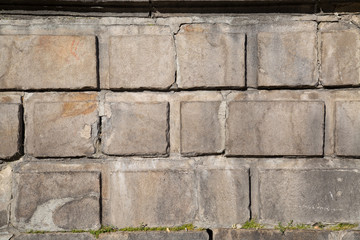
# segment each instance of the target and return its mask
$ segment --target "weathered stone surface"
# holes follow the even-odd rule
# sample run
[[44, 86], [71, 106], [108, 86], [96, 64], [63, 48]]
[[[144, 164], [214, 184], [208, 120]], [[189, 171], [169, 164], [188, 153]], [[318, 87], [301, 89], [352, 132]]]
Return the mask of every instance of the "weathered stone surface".
[[353, 85], [360, 85], [360, 35], [357, 29], [351, 29], [353, 30], [348, 30], [328, 32], [321, 32], [321, 80], [324, 86]]
[[101, 234], [99, 238], [99, 239], [104, 240], [145, 240], [143, 239], [150, 240], [185, 240], [208, 240], [209, 238], [208, 234], [204, 231], [192, 231], [188, 232], [182, 231], [180, 232], [120, 232], [108, 234]]
[[360, 218], [360, 194], [357, 186], [360, 182], [360, 175], [357, 169], [265, 169], [259, 171], [258, 183], [259, 187], [258, 191], [259, 205], [259, 220], [266, 223], [275, 224], [279, 222], [288, 222], [291, 220], [302, 223], [329, 222], [359, 222]]
[[280, 33], [262, 32], [258, 34], [258, 57], [259, 61], [258, 70], [258, 86], [263, 87], [272, 87], [281, 86], [290, 87], [313, 86], [317, 85], [317, 68], [316, 35], [315, 31], [313, 32], [302, 32]]
[[222, 132], [221, 123], [225, 118], [225, 116], [219, 114], [221, 113], [220, 108], [221, 102], [181, 102], [181, 153], [189, 155], [216, 153], [222, 152], [224, 148], [224, 140]]
[[0, 233], [0, 240], [8, 240], [12, 239], [13, 235], [13, 234], [5, 232], [4, 233]]
[[9, 207], [12, 194], [11, 189], [12, 180], [11, 182], [12, 174], [12, 169], [10, 165], [8, 165], [5, 167], [0, 166], [0, 228], [5, 227], [6, 227], [8, 223], [9, 213]]
[[19, 153], [19, 144], [21, 132], [21, 125], [20, 120], [22, 119], [22, 115], [20, 113], [20, 105], [13, 103], [0, 103], [0, 159], [9, 158]]
[[197, 210], [196, 195], [196, 190], [195, 175], [193, 170], [152, 170], [142, 171], [119, 171], [111, 173], [110, 206], [110, 224], [118, 227], [137, 226], [144, 222], [150, 226], [169, 226], [180, 225], [193, 222]]
[[0, 38], [0, 52], [2, 52], [0, 59], [0, 89], [46, 89], [59, 88], [66, 89], [95, 88], [97, 83], [96, 64], [96, 56], [95, 37], [91, 36], [60, 36], [38, 35], [2, 35]]
[[358, 113], [360, 110], [360, 101], [355, 101], [349, 102], [341, 101], [336, 103], [336, 113], [335, 136], [335, 151], [337, 155], [344, 156], [360, 156], [360, 151], [359, 147], [360, 141], [360, 117]]
[[199, 180], [199, 204], [200, 218], [204, 224], [208, 226], [225, 227], [230, 227], [235, 223], [244, 222], [249, 219], [249, 177], [248, 170], [244, 168], [245, 169], [208, 169], [198, 170]]
[[96, 151], [94, 146], [97, 136], [98, 114], [98, 109], [97, 94], [91, 93], [46, 93], [42, 94], [27, 94], [25, 98], [25, 122], [26, 126], [25, 133], [25, 150], [27, 154], [39, 157], [54, 157], [77, 156], [87, 156], [92, 154]]
[[13, 239], [15, 240], [76, 240], [95, 240], [95, 237], [92, 235], [88, 233], [48, 233], [44, 234], [23, 234], [18, 236]]
[[168, 134], [169, 130], [168, 119], [169, 104], [165, 102], [151, 102], [133, 103], [119, 102], [117, 103], [107, 103], [107, 107], [109, 110], [108, 116], [103, 117], [102, 123], [103, 129], [102, 133], [103, 151], [105, 154], [118, 155], [166, 155], [168, 150]]
[[109, 74], [110, 88], [148, 88], [165, 89], [171, 86], [175, 81], [175, 54], [174, 39], [170, 33], [170, 29], [166, 27], [151, 26], [148, 28], [154, 28], [153, 34], [145, 34], [114, 36], [110, 38], [109, 55], [110, 59]]
[[178, 61], [178, 79], [177, 83], [180, 88], [214, 87], [245, 87], [245, 35], [238, 33], [225, 33], [216, 27], [208, 29], [208, 25], [194, 24], [192, 25], [186, 25], [182, 26], [180, 31], [176, 36], [176, 42]]
[[323, 149], [324, 104], [322, 102], [288, 101], [244, 101], [240, 102], [231, 102], [229, 105], [229, 116], [227, 120], [227, 132], [226, 155], [247, 155], [251, 156], [270, 155], [274, 156], [279, 155], [323, 155]]
[[52, 172], [38, 173], [34, 172], [32, 173], [20, 173], [16, 174], [15, 204], [13, 208], [13, 224], [22, 229], [53, 231], [79, 229], [95, 229], [100, 227], [100, 174], [97, 172]]

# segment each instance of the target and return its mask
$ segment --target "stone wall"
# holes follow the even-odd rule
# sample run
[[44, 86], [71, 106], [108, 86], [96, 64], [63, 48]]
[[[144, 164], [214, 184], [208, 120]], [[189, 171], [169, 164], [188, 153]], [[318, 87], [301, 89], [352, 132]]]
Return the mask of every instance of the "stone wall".
[[[145, 224], [150, 227], [176, 226], [188, 223], [207, 229], [228, 228], [253, 218], [271, 228], [280, 222], [335, 224], [339, 222], [360, 223], [360, 114], [360, 16], [353, 14], [269, 14], [233, 15], [137, 17], [1, 16], [0, 25], [0, 216], [0, 230], [9, 233], [0, 239], [44, 239], [73, 239], [72, 233], [24, 234], [29, 231], [51, 231], [93, 230], [110, 225], [118, 228], [135, 227]], [[104, 235], [102, 239], [164, 239], [167, 232], [151, 233], [122, 233]], [[171, 239], [209, 239], [208, 232], [174, 233]], [[239, 239], [245, 233], [215, 230], [211, 239]], [[255, 239], [280, 239], [267, 231], [251, 235]], [[76, 234], [76, 239], [93, 239], [92, 234]], [[326, 239], [331, 233], [324, 231], [315, 239]], [[344, 239], [358, 239], [356, 234]], [[289, 232], [287, 239], [295, 239]]]

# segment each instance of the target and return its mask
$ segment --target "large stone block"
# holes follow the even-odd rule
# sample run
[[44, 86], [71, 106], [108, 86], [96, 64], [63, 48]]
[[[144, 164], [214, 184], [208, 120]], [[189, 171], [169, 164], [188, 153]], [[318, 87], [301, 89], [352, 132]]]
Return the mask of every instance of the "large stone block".
[[109, 87], [115, 89], [126, 88], [148, 88], [165, 89], [171, 86], [175, 81], [175, 72], [176, 68], [175, 63], [175, 53], [174, 40], [170, 32], [170, 29], [166, 27], [157, 27], [151, 26], [147, 28], [153, 29], [152, 33], [141, 34], [140, 27], [132, 27], [138, 29], [139, 33], [131, 35], [112, 36], [110, 39], [109, 50]]
[[103, 117], [102, 124], [103, 128], [102, 135], [103, 151], [105, 154], [116, 155], [166, 155], [168, 151], [168, 135], [169, 129], [168, 118], [169, 104], [165, 102], [151, 102], [133, 103], [120, 102], [116, 103], [106, 103], [109, 110], [108, 115]]
[[88, 233], [48, 233], [44, 234], [23, 234], [18, 236], [13, 239], [16, 240], [72, 240], [76, 239], [77, 240], [95, 240], [95, 237], [92, 235]]
[[324, 86], [353, 85], [360, 85], [360, 35], [358, 29], [354, 29], [348, 30], [326, 32], [321, 32], [321, 80]]
[[54, 157], [77, 156], [87, 156], [92, 154], [96, 151], [94, 146], [97, 138], [98, 118], [98, 109], [97, 94], [91, 93], [45, 93], [43, 94], [28, 94], [25, 98], [25, 150], [27, 154], [39, 157]]
[[12, 211], [13, 223], [19, 228], [25, 230], [35, 230], [54, 231], [78, 229], [96, 229], [100, 227], [100, 173], [96, 172], [54, 172], [36, 173], [20, 173], [16, 174], [16, 187], [14, 191], [15, 199], [14, 205]]
[[275, 156], [310, 155], [308, 156], [323, 155], [324, 102], [288, 101], [243, 101], [241, 102], [231, 102], [229, 105], [229, 116], [227, 120], [227, 133], [226, 154], [231, 155], [254, 156], [268, 155]]
[[192, 25], [184, 25], [176, 36], [176, 42], [178, 61], [178, 79], [177, 83], [180, 88], [217, 87], [245, 87], [245, 35], [238, 33], [226, 33], [222, 31], [215, 26], [209, 29], [208, 25], [194, 24]]
[[359, 146], [360, 142], [360, 118], [359, 114], [360, 108], [360, 101], [352, 101], [350, 102], [336, 102], [336, 113], [335, 136], [335, 151], [337, 155], [344, 156], [360, 156], [360, 150]]
[[38, 35], [2, 35], [0, 38], [0, 52], [2, 53], [0, 59], [0, 89], [53, 89], [51, 88], [64, 89], [95, 88], [97, 84], [96, 63], [96, 57], [95, 36], [60, 36]]
[[12, 103], [0, 103], [0, 159], [4, 159], [12, 157], [20, 152], [20, 142], [22, 142], [21, 126], [22, 116], [20, 109], [20, 104]]
[[187, 232], [183, 231], [179, 232], [120, 232], [108, 234], [101, 234], [99, 239], [104, 240], [156, 240], [160, 240], [164, 239], [169, 240], [208, 240], [209, 238], [208, 234], [204, 231], [197, 231], [199, 232], [191, 231]]
[[12, 169], [9, 164], [6, 167], [0, 166], [0, 229], [7, 226], [9, 218], [9, 207], [12, 195], [11, 188], [12, 190]]
[[277, 224], [279, 221], [286, 222], [293, 220], [300, 223], [307, 223], [324, 222], [328, 223], [343, 222], [359, 222], [360, 218], [360, 193], [358, 189], [358, 184], [360, 184], [360, 175], [357, 169], [293, 169], [260, 169], [258, 179], [258, 196], [259, 220], [272, 224]]
[[316, 33], [315, 32], [302, 32], [280, 33], [262, 32], [258, 34], [258, 57], [259, 61], [258, 70], [258, 86], [263, 87], [292, 87], [315, 86], [317, 83], [317, 66]]
[[221, 112], [220, 106], [222, 102], [181, 102], [181, 154], [190, 155], [216, 153], [222, 152], [224, 148], [224, 137], [222, 131], [221, 123], [225, 118], [225, 116], [220, 114]]

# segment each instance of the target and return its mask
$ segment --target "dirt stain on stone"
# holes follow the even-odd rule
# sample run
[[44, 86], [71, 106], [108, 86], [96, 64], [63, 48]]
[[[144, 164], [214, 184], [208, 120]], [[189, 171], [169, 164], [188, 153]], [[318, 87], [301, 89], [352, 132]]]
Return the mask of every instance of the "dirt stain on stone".
[[95, 102], [65, 102], [63, 105], [61, 116], [62, 117], [69, 117], [81, 115], [84, 115], [92, 113], [97, 107], [97, 103]]

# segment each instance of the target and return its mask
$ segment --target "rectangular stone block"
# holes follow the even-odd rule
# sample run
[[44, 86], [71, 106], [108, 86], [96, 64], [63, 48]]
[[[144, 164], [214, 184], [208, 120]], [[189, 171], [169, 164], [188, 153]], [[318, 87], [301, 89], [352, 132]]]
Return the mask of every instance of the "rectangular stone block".
[[26, 173], [24, 172], [16, 174], [16, 187], [14, 191], [15, 200], [12, 212], [12, 223], [16, 225], [19, 229], [26, 230], [60, 231], [78, 229], [96, 229], [100, 227], [100, 173], [96, 172], [70, 172], [64, 172]]
[[304, 32], [274, 33], [276, 32], [262, 32], [258, 34], [258, 87], [294, 87], [315, 86], [317, 83], [317, 53], [316, 32], [314, 28], [314, 31]]
[[324, 116], [324, 102], [298, 101], [243, 101], [241, 102], [231, 102], [229, 105], [229, 116], [227, 120], [227, 132], [226, 155], [230, 156], [234, 155], [245, 156], [320, 156], [323, 154]]
[[12, 157], [20, 153], [20, 146], [22, 142], [22, 114], [20, 104], [14, 103], [3, 103], [2, 104], [0, 100], [0, 155], [0, 159], [7, 159]]
[[11, 165], [3, 166], [0, 165], [0, 229], [7, 227], [9, 220], [9, 209], [10, 203], [12, 196], [12, 191], [11, 193], [12, 187], [12, 169]]
[[222, 123], [225, 122], [225, 111], [221, 112], [221, 102], [181, 102], [181, 153], [185, 155], [191, 155], [204, 154], [219, 153], [223, 151], [224, 147], [224, 138]]
[[95, 36], [61, 36], [39, 35], [2, 35], [0, 38], [0, 52], [2, 53], [0, 59], [0, 89], [72, 89], [93, 88], [97, 87], [96, 58]]
[[48, 233], [44, 234], [22, 234], [14, 238], [14, 240], [76, 240], [95, 240], [95, 237], [89, 233]]
[[237, 33], [227, 33], [221, 30], [221, 26], [216, 25], [212, 26], [199, 24], [188, 24], [181, 27], [180, 31], [176, 36], [176, 42], [178, 62], [178, 70], [177, 74], [178, 78], [177, 84], [181, 88], [234, 87], [245, 87], [245, 34]]
[[155, 232], [119, 232], [108, 234], [101, 234], [99, 238], [99, 239], [104, 240], [158, 240], [162, 239], [171, 240], [208, 240], [209, 238], [208, 234], [204, 231], [191, 231], [171, 232], [167, 232], [157, 231]]
[[138, 88], [165, 89], [170, 87], [175, 81], [175, 53], [174, 40], [169, 28], [164, 26], [132, 26], [133, 30], [132, 34], [123, 35], [110, 37], [109, 52], [109, 84], [111, 89], [129, 89]]
[[91, 156], [95, 151], [95, 144], [97, 139], [98, 125], [98, 107], [97, 94], [93, 93], [50, 93], [38, 94], [27, 94], [25, 98], [25, 150], [27, 154], [38, 157], [60, 157]]
[[109, 102], [106, 103], [107, 115], [102, 118], [102, 145], [103, 143], [102, 149], [105, 154], [116, 155], [167, 155], [168, 151], [169, 125], [168, 121], [169, 113], [169, 104], [166, 102], [119, 102], [113, 103]]
[[110, 224], [120, 228], [131, 226], [138, 226], [142, 223], [148, 224], [148, 226], [175, 226], [193, 222], [197, 210], [195, 174], [193, 170], [146, 170], [142, 171], [115, 171], [111, 173], [110, 206]]
[[236, 223], [242, 223], [248, 220], [250, 216], [249, 211], [249, 173], [247, 169], [243, 168], [244, 169], [208, 169], [198, 170], [197, 173], [199, 176], [199, 215], [203, 225], [214, 227], [230, 227]]
[[258, 193], [259, 202], [257, 207], [259, 208], [259, 220], [266, 223], [275, 224], [279, 222], [288, 222], [292, 220], [299, 223], [309, 223], [323, 222], [327, 223], [346, 222], [359, 222], [360, 218], [360, 194], [358, 190], [358, 185], [360, 182], [360, 175], [358, 169], [260, 169], [258, 179]]
[[360, 108], [360, 101], [340, 101], [336, 103], [336, 112], [335, 135], [335, 153], [340, 156], [360, 156], [360, 150], [359, 146], [360, 142], [360, 118], [359, 114]]

